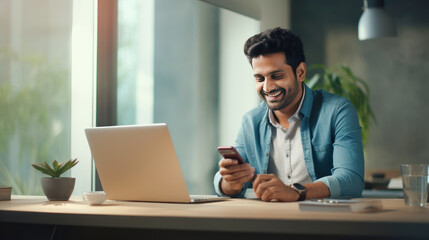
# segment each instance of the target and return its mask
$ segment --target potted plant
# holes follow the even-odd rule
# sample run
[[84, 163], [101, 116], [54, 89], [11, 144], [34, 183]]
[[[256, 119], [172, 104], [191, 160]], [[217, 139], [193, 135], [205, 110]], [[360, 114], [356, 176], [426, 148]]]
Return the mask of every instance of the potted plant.
[[72, 159], [59, 163], [55, 159], [52, 164], [52, 168], [47, 162], [32, 164], [33, 167], [38, 170], [44, 174], [51, 176], [49, 177], [42, 177], [41, 182], [43, 191], [48, 199], [48, 200], [53, 201], [68, 201], [73, 191], [75, 183], [75, 178], [67, 177], [61, 177], [61, 175], [73, 167], [78, 163], [77, 159]]
[[323, 89], [349, 99], [356, 109], [358, 114], [360, 124], [362, 128], [362, 142], [365, 149], [368, 138], [369, 129], [371, 122], [375, 122], [375, 117], [369, 103], [369, 97], [370, 93], [368, 85], [364, 81], [353, 74], [350, 68], [343, 64], [337, 64], [328, 69], [326, 66], [319, 64], [309, 66], [309, 70], [314, 70], [319, 71], [311, 78], [306, 80], [307, 85], [312, 89]]

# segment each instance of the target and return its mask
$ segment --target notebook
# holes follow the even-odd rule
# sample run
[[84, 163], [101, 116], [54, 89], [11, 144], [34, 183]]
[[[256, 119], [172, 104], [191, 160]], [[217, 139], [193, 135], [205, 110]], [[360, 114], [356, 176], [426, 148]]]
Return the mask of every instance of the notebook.
[[187, 188], [173, 144], [168, 128], [166, 124], [152, 124], [148, 125], [118, 126], [86, 128], [85, 132], [95, 164], [103, 189], [107, 196], [107, 199], [129, 201], [171, 202], [184, 203], [195, 203], [224, 200], [228, 198], [212, 195], [190, 195]]
[[316, 199], [304, 201], [299, 203], [299, 207], [301, 211], [312, 211], [333, 212], [372, 212], [379, 211], [383, 209], [382, 202], [377, 199]]

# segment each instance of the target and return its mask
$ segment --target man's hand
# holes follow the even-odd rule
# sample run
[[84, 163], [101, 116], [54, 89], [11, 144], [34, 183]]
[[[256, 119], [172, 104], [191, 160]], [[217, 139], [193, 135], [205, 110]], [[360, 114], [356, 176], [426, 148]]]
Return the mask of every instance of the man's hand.
[[298, 193], [290, 187], [284, 184], [278, 177], [273, 174], [258, 174], [253, 184], [253, 188], [255, 193], [257, 197], [265, 201], [273, 201], [273, 200], [286, 202], [297, 201], [299, 197]]
[[222, 159], [219, 163], [220, 171], [218, 172], [222, 175], [221, 188], [222, 192], [227, 195], [234, 195], [238, 194], [241, 190], [245, 182], [251, 181], [254, 176], [255, 169], [247, 163], [243, 164], [238, 164], [238, 161], [234, 159]]

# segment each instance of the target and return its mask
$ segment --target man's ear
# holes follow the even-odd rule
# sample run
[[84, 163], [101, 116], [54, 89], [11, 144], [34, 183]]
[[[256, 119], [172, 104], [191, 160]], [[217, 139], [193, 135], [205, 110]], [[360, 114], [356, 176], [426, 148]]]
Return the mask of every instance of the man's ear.
[[306, 72], [306, 66], [305, 62], [302, 62], [297, 66], [296, 71], [296, 76], [298, 81], [303, 82], [305, 80]]

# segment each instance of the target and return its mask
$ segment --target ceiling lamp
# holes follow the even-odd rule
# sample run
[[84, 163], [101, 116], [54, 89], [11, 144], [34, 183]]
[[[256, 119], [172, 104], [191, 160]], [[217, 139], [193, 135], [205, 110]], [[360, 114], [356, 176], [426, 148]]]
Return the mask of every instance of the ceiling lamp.
[[359, 21], [358, 28], [358, 36], [359, 40], [366, 40], [370, 39], [383, 37], [396, 36], [397, 33], [395, 24], [393, 19], [384, 8], [384, 0], [364, 0], [364, 11]]

